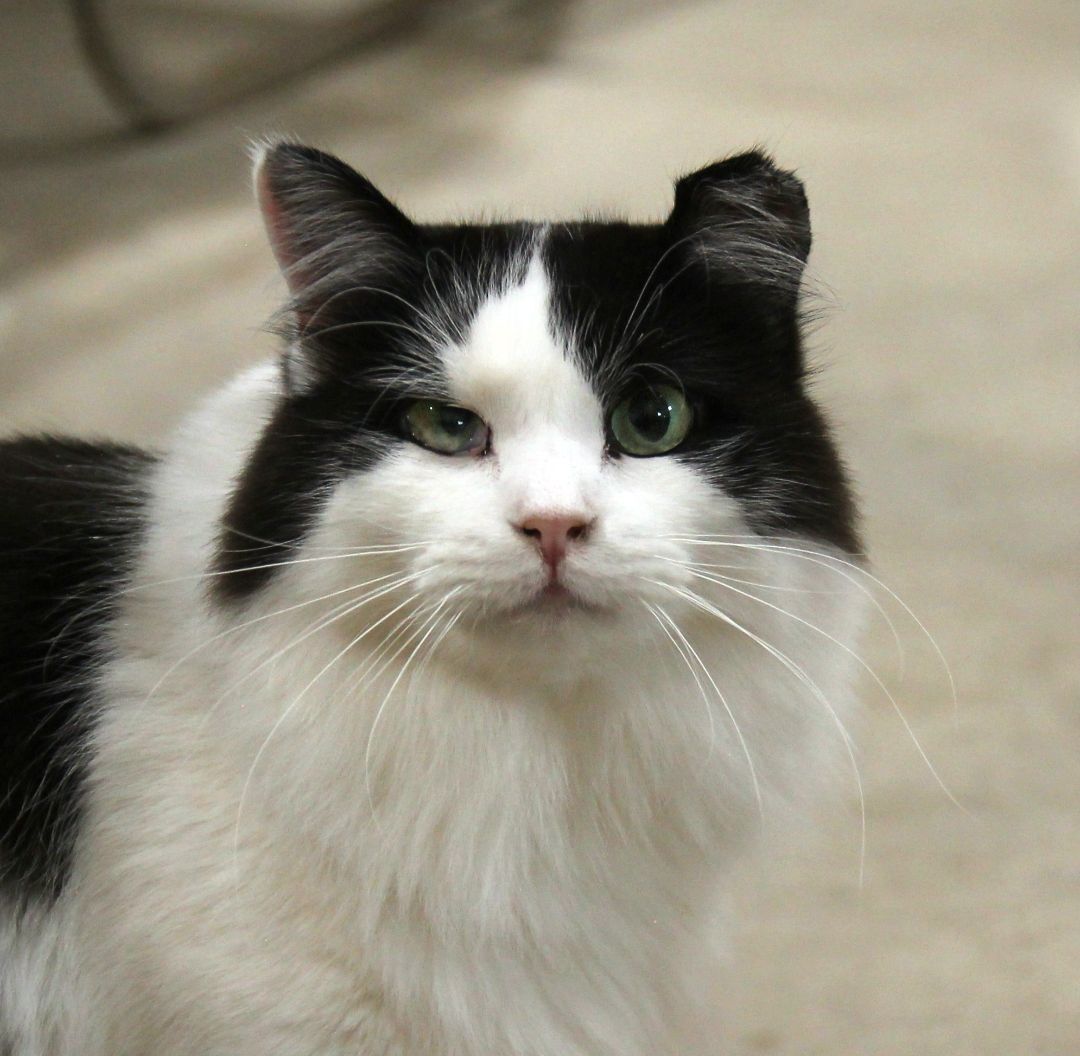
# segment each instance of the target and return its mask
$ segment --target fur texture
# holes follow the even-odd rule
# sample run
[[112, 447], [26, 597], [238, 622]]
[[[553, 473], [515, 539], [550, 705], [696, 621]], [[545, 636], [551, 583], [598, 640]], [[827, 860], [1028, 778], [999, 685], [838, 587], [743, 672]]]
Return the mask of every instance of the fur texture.
[[[72, 853], [53, 861], [48, 887], [29, 885], [10, 869], [0, 905], [0, 1036], [17, 1056], [680, 1056], [710, 1050], [694, 1030], [710, 966], [710, 931], [725, 870], [761, 821], [812, 797], [850, 751], [845, 725], [861, 596], [849, 562], [857, 544], [851, 500], [824, 422], [805, 392], [798, 299], [810, 228], [800, 183], [759, 154], [742, 155], [681, 180], [667, 222], [416, 226], [361, 177], [328, 155], [286, 143], [262, 153], [255, 180], [272, 243], [290, 286], [283, 360], [246, 374], [195, 412], [157, 462], [136, 458], [108, 494], [147, 497], [111, 552], [107, 580], [79, 565], [55, 592], [70, 598], [109, 582], [90, 675], [68, 683], [81, 703], [60, 717], [80, 760]], [[694, 420], [669, 453], [634, 458], [613, 433], [613, 409], [637, 391], [681, 391]], [[449, 456], [412, 441], [406, 410], [419, 399], [468, 409], [487, 431], [484, 450]], [[15, 733], [55, 710], [54, 697], [22, 692]], [[75, 753], [65, 748], [39, 791], [63, 787]], [[559, 530], [558, 564], [545, 547]], [[88, 504], [111, 519], [107, 497]]]

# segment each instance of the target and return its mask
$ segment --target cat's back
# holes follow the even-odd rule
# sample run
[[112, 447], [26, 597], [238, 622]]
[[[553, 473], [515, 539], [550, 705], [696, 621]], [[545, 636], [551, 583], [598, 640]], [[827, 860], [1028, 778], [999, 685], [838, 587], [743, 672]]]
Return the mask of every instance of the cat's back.
[[154, 460], [149, 454], [131, 447], [43, 437], [0, 441], [0, 894], [53, 895], [63, 883], [78, 813], [81, 779], [80, 749], [91, 726], [94, 673], [108, 653], [105, 630], [116, 598], [127, 579], [141, 533], [148, 472]]

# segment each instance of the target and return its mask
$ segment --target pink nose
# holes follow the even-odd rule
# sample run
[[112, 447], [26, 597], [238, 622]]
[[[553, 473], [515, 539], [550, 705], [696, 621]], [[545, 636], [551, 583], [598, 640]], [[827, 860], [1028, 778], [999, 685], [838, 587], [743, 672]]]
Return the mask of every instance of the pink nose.
[[557, 574], [558, 568], [565, 557], [569, 542], [584, 540], [592, 523], [579, 516], [534, 515], [523, 520], [517, 527], [526, 536], [534, 540], [553, 577]]

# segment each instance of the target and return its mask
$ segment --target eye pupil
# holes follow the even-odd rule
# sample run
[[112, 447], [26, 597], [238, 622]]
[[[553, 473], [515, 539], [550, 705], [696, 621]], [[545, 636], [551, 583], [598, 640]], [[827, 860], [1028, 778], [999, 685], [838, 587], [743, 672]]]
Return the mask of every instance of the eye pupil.
[[628, 409], [629, 421], [634, 430], [647, 440], [655, 443], [661, 441], [671, 426], [671, 409], [666, 399], [654, 392], [649, 391], [633, 401]]
[[443, 405], [438, 410], [440, 428], [451, 434], [463, 433], [469, 424], [469, 419], [461, 409]]

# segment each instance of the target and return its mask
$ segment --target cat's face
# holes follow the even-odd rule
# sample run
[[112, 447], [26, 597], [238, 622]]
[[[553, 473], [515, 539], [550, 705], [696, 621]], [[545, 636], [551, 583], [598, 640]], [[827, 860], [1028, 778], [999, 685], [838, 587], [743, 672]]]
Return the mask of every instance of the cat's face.
[[[473, 624], [524, 630], [521, 622], [534, 618], [546, 633], [566, 620], [606, 620], [640, 608], [636, 599], [658, 594], [650, 579], [671, 578], [683, 549], [676, 537], [704, 531], [743, 529], [736, 503], [678, 457], [635, 457], [623, 452], [611, 429], [613, 410], [572, 348], [572, 335], [561, 332], [551, 313], [551, 279], [539, 254], [523, 265], [520, 281], [484, 296], [461, 341], [442, 353], [446, 402], [405, 399], [405, 430], [420, 434], [387, 453], [371, 471], [341, 485], [328, 511], [336, 523], [348, 522], [351, 510], [368, 513], [374, 505], [388, 540], [421, 541], [407, 563], [423, 573], [417, 587], [479, 618]], [[693, 412], [665, 375], [651, 387], [634, 378], [627, 397], [617, 396], [620, 418], [630, 410], [653, 414], [635, 437], [633, 423], [617, 423], [627, 442], [644, 448], [667, 432], [671, 442], [692, 425]], [[424, 444], [464, 447], [457, 454], [439, 453]]]
[[374, 547], [358, 557], [387, 578], [382, 610], [393, 601], [424, 606], [434, 630], [454, 619], [464, 631], [535, 652], [574, 642], [584, 627], [631, 627], [685, 601], [695, 569], [716, 556], [700, 548], [747, 533], [795, 535], [849, 549], [855, 544], [851, 508], [843, 476], [822, 421], [803, 390], [797, 294], [810, 234], [800, 183], [756, 154], [732, 159], [679, 182], [674, 212], [664, 225], [598, 223], [417, 227], [342, 163], [304, 148], [281, 145], [265, 155], [256, 178], [271, 237], [293, 292], [283, 400], [247, 467], [229, 509], [220, 559], [222, 599], [235, 604], [273, 580], [277, 558]]

